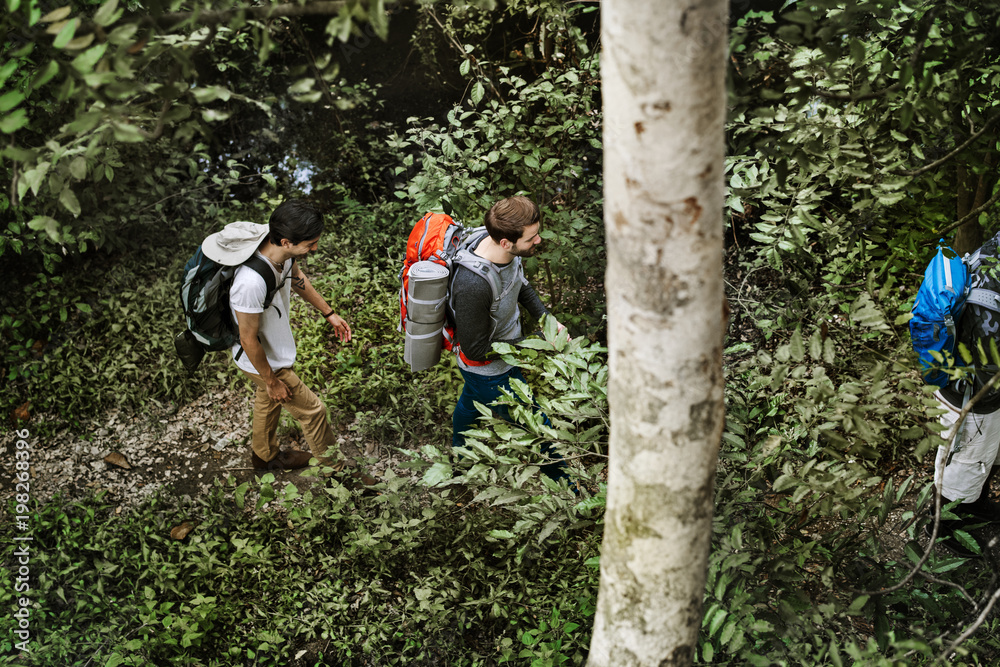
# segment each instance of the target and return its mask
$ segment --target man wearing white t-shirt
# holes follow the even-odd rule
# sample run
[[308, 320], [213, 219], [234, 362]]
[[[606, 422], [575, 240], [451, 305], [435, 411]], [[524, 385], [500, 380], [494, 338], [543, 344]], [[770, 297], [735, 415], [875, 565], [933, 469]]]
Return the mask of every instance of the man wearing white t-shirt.
[[[324, 298], [317, 292], [299, 266], [297, 260], [316, 250], [323, 227], [322, 215], [302, 200], [288, 200], [277, 207], [271, 215], [266, 234], [254, 254], [264, 260], [273, 273], [276, 289], [268, 300], [268, 284], [258, 271], [246, 265], [237, 268], [230, 291], [230, 306], [239, 331], [239, 342], [231, 349], [235, 363], [257, 386], [254, 405], [251, 460], [255, 469], [294, 469], [306, 467], [312, 455], [325, 464], [336, 457], [327, 454], [329, 449], [336, 448], [324, 405], [311, 389], [305, 386], [292, 370], [296, 357], [296, 348], [288, 317], [291, 291], [296, 292], [323, 315], [341, 342], [351, 341], [351, 329], [347, 322], [333, 311]], [[301, 425], [312, 454], [299, 450], [279, 450], [276, 433], [282, 407], [286, 409]]]

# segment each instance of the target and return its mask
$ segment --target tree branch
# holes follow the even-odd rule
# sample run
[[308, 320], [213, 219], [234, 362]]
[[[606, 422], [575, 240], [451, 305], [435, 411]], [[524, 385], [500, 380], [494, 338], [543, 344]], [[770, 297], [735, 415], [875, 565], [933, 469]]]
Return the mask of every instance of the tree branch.
[[[1000, 201], [1000, 189], [995, 195], [981, 206], [975, 209], [965, 216], [944, 229], [939, 231], [934, 234], [935, 239], [949, 233], [986, 210], [998, 201]], [[933, 240], [924, 244], [926, 245], [933, 244]]]
[[953, 158], [986, 132], [996, 121], [1000, 120], [1000, 114], [990, 117], [979, 131], [970, 136], [967, 140], [943, 157], [929, 164], [914, 170], [902, 170], [891, 172], [897, 175], [906, 176], [917, 176], [936, 168]]
[[139, 133], [148, 140], [156, 140], [162, 135], [165, 123], [165, 116], [172, 106], [172, 102], [168, 99], [163, 102], [162, 107], [153, 131], [151, 132], [139, 128]]
[[954, 640], [937, 658], [934, 664], [946, 661], [948, 656], [963, 642], [971, 636], [985, 621], [994, 606], [1000, 598], [1000, 589], [997, 589], [991, 597], [988, 603], [982, 611], [974, 623]]
[[453, 34], [449, 32], [441, 22], [437, 16], [433, 6], [429, 4], [427, 13], [434, 21], [438, 26], [448, 41], [455, 49], [461, 58], [468, 56], [471, 60], [471, 64], [475, 67], [481, 79], [484, 79], [488, 84], [498, 100], [503, 101], [503, 96], [493, 83], [492, 78], [486, 75], [481, 66], [477, 58], [471, 54], [467, 54], [463, 46], [455, 38]]
[[971, 597], [964, 587], [959, 584], [941, 579], [925, 572], [919, 572], [920, 576], [924, 579], [945, 587], [949, 587], [957, 590], [965, 600], [975, 607], [977, 604], [975, 600]]

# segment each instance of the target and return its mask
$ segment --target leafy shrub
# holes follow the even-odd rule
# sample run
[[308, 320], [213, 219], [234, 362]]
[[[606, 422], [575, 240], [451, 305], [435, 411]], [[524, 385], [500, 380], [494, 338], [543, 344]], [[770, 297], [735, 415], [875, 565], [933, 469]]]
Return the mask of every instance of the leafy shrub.
[[[53, 502], [39, 508], [31, 528], [34, 536], [32, 571], [39, 573], [32, 586], [32, 650], [16, 664], [228, 665], [248, 659], [262, 665], [287, 665], [302, 650], [317, 664], [482, 664], [512, 655], [516, 646], [529, 646], [540, 655], [551, 655], [555, 644], [578, 656], [580, 645], [567, 638], [592, 610], [593, 575], [578, 567], [575, 544], [553, 545], [543, 560], [520, 561], [516, 542], [489, 537], [498, 520], [488, 508], [460, 508], [444, 493], [423, 494], [405, 479], [388, 474], [382, 494], [371, 498], [350, 493], [333, 478], [302, 491], [266, 475], [252, 484], [221, 483], [211, 495], [188, 502], [164, 495], [132, 513], [118, 516], [100, 496], [72, 504]], [[0, 605], [11, 606], [13, 590], [9, 566], [4, 568]], [[170, 530], [184, 520], [197, 524], [184, 540], [171, 539]], [[10, 525], [3, 527], [5, 567], [14, 559]], [[0, 622], [10, 657], [10, 615]], [[523, 642], [525, 636], [536, 637], [544, 646]]]

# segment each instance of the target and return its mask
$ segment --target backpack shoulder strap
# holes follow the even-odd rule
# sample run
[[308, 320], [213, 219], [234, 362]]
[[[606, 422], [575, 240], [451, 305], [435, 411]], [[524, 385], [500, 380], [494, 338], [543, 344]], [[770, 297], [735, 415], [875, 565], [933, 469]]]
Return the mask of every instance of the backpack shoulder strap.
[[270, 306], [277, 288], [276, 278], [272, 269], [264, 259], [254, 254], [243, 264], [257, 273], [264, 280], [266, 287], [266, 296], [263, 306], [265, 310]]
[[992, 311], [1000, 313], [1000, 294], [992, 290], [981, 288], [975, 288], [970, 291], [965, 303], [977, 305], [988, 309]]
[[[466, 247], [462, 247], [455, 256], [452, 262], [457, 266], [461, 266], [484, 278], [490, 287], [493, 301], [496, 302], [500, 295], [500, 278], [498, 272], [491, 262], [476, 255]], [[454, 279], [454, 273], [453, 271], [452, 282]]]
[[467, 231], [465, 236], [460, 243], [460, 249], [471, 249], [488, 236], [488, 233], [484, 225]]

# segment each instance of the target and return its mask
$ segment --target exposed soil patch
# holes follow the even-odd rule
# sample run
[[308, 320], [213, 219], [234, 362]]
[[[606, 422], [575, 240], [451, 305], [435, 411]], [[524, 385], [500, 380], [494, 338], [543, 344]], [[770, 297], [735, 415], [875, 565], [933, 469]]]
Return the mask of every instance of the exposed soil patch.
[[[252, 469], [250, 461], [250, 394], [236, 389], [215, 389], [184, 406], [151, 407], [143, 414], [131, 414], [117, 410], [74, 428], [65, 427], [50, 435], [37, 426], [47, 418], [39, 416], [4, 432], [0, 438], [0, 448], [6, 460], [13, 462], [18, 430], [29, 430], [31, 478], [30, 495], [32, 502], [45, 503], [57, 494], [67, 500], [80, 499], [89, 493], [104, 490], [121, 511], [137, 506], [154, 494], [168, 489], [176, 495], [195, 497], [208, 491], [216, 478], [224, 480], [231, 475], [241, 484], [263, 474]], [[377, 458], [378, 462], [368, 468], [368, 473], [377, 479], [388, 466], [393, 465], [398, 475], [405, 476], [410, 472], [395, 465], [394, 453], [345, 433], [338, 438], [342, 451], [349, 452], [359, 451], [369, 458]], [[308, 450], [299, 432], [283, 425], [279, 429], [280, 446]], [[7, 502], [16, 494], [12, 462], [0, 477], [0, 499]], [[297, 472], [276, 471], [276, 480], [312, 483]], [[105, 458], [119, 454], [128, 468], [106, 462]]]

